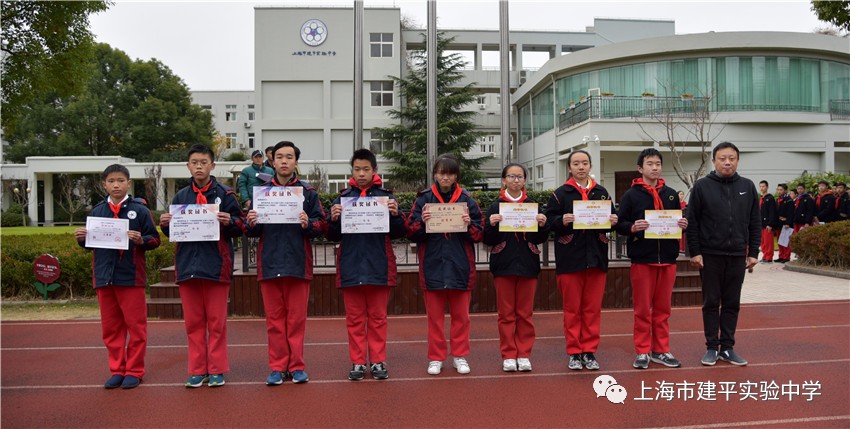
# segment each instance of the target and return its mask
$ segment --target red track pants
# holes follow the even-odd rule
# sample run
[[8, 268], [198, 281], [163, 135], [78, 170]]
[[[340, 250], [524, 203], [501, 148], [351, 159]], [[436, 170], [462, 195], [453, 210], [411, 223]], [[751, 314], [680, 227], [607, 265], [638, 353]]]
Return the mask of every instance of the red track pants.
[[671, 312], [671, 298], [676, 276], [676, 264], [664, 265], [637, 264], [633, 263], [630, 270], [634, 313], [634, 338], [635, 350], [637, 354], [647, 354], [651, 352], [662, 353], [669, 352], [669, 326], [668, 322]]
[[386, 361], [387, 319], [387, 307], [391, 289], [387, 286], [357, 286], [341, 288], [343, 294], [346, 314], [346, 320], [349, 342], [349, 353], [352, 364], [366, 364], [370, 362], [378, 363]]
[[112, 374], [123, 375], [130, 375], [141, 378], [145, 375], [144, 364], [147, 339], [145, 287], [115, 286], [107, 286], [96, 289], [101, 316], [102, 330], [102, 338], [107, 349], [109, 368]]
[[537, 284], [537, 278], [513, 276], [499, 276], [494, 278], [494, 286], [496, 291], [498, 314], [498, 325], [500, 340], [500, 348], [502, 359], [530, 358], [535, 337], [535, 331], [532, 319], [535, 293]]
[[268, 340], [269, 367], [273, 371], [292, 371], [305, 369], [303, 354], [310, 284], [310, 280], [291, 277], [286, 277], [260, 281], [265, 311]]
[[470, 351], [469, 333], [470, 329], [469, 306], [472, 292], [459, 290], [426, 290], [424, 294], [428, 325], [428, 356], [431, 361], [444, 361], [447, 356], [447, 343], [444, 328], [444, 316], [447, 301], [451, 317], [450, 336], [452, 356], [463, 357], [468, 355]]
[[230, 284], [201, 279], [192, 279], [179, 284], [185, 327], [188, 338], [188, 348], [189, 356], [188, 371], [189, 375], [222, 374], [229, 371], [226, 336], [227, 304]]
[[773, 260], [774, 252], [774, 241], [775, 231], [771, 229], [763, 228], [761, 236], [761, 252], [763, 253], [762, 260]]
[[606, 273], [598, 268], [593, 268], [577, 272], [557, 275], [557, 284], [562, 295], [564, 318], [564, 330], [567, 354], [595, 353], [598, 347], [600, 336], [601, 307], [606, 279]]

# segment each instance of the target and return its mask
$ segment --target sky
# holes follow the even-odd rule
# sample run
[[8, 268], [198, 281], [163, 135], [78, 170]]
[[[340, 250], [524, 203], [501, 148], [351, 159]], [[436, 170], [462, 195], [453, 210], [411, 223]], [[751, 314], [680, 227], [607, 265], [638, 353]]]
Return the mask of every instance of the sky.
[[[127, 53], [131, 58], [145, 60], [155, 58], [168, 66], [193, 90], [254, 90], [254, 6], [322, 6], [353, 7], [353, 1], [328, 0], [260, 1], [118, 1], [108, 10], [90, 17], [91, 29], [98, 42], [106, 43]], [[593, 26], [593, 18], [657, 19], [674, 20], [676, 34], [734, 31], [776, 31], [809, 32], [828, 25], [819, 21], [811, 10], [809, 1], [694, 1], [688, 0], [657, 2], [635, 1], [509, 0], [509, 22], [512, 30], [539, 30], [584, 31], [586, 26]], [[438, 29], [485, 29], [498, 30], [500, 3], [496, 0], [437, 0]], [[423, 0], [372, 1], [364, 0], [365, 7], [399, 7], [403, 17], [409, 17], [423, 29], [427, 20], [427, 3]]]

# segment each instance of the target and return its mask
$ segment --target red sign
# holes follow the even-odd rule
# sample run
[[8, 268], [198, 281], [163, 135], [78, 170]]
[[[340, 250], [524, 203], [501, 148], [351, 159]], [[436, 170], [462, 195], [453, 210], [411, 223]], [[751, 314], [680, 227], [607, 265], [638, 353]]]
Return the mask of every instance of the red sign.
[[48, 254], [44, 254], [37, 257], [33, 263], [33, 271], [36, 277], [36, 279], [44, 284], [49, 284], [55, 282], [60, 277], [61, 271], [61, 267], [58, 258]]

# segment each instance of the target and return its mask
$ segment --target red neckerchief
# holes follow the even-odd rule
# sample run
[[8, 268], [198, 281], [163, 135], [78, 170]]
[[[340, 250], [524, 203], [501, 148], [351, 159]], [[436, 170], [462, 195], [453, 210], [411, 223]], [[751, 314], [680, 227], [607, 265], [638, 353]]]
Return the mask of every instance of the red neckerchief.
[[763, 202], [763, 200], [767, 194], [765, 194], [761, 196], [759, 200], [759, 208], [762, 208]]
[[373, 186], [381, 186], [383, 183], [381, 178], [377, 174], [373, 174], [372, 181], [366, 188], [361, 188], [358, 186], [354, 177], [351, 177], [348, 183], [353, 188], [361, 189], [360, 196], [365, 197], [369, 189]]
[[[458, 200], [462, 193], [462, 188], [455, 184], [455, 189], [448, 203], [454, 203]], [[431, 190], [440, 203], [445, 203], [436, 184], [432, 184]]]
[[582, 200], [587, 200], [590, 192], [596, 185], [592, 178], [588, 178], [588, 188], [583, 188], [579, 186], [573, 177], [571, 177], [563, 184], [566, 185], [571, 186], [578, 190], [582, 197]]
[[521, 188], [521, 195], [519, 199], [515, 201], [511, 198], [507, 198], [509, 197], [506, 195], [506, 189], [502, 189], [500, 192], [500, 198], [505, 201], [507, 202], [516, 203], [521, 203], [525, 201], [528, 197], [525, 188]]
[[830, 191], [826, 191], [826, 192], [819, 194], [816, 200], [816, 206], [819, 210], [821, 206], [821, 201], [822, 197], [832, 192]]
[[642, 179], [642, 177], [632, 180], [632, 186], [641, 186], [653, 197], [654, 210], [663, 210], [663, 203], [659, 195], [658, 191], [662, 189], [665, 184], [664, 178], [659, 178], [656, 187], [652, 187], [646, 184]]
[[210, 178], [209, 182], [202, 188], [197, 187], [193, 179], [191, 183], [192, 189], [196, 194], [196, 204], [207, 204], [208, 202], [204, 193], [209, 190], [213, 182], [214, 181]]
[[297, 180], [297, 177], [294, 173], [293, 176], [285, 183], [287, 184], [280, 184], [277, 180], [277, 176], [275, 175], [272, 179], [272, 184], [275, 186], [290, 186], [294, 184]]
[[795, 206], [795, 208], [798, 208], [801, 198], [801, 196], [799, 196], [794, 200]]

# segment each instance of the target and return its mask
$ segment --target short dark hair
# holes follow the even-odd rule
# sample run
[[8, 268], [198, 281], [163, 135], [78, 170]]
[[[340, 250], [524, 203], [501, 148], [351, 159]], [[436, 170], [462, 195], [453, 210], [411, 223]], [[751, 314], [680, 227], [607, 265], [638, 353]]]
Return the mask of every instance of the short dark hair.
[[107, 166], [104, 170], [102, 174], [102, 180], [105, 180], [109, 174], [114, 173], [120, 173], [126, 176], [129, 181], [130, 177], [130, 173], [128, 169], [124, 166], [120, 164], [114, 164]]
[[830, 186], [829, 182], [828, 182], [825, 180], [821, 180], [817, 183], [818, 185], [822, 184], [829, 188]]
[[793, 189], [788, 190], [789, 194], [790, 193], [798, 194], [797, 190], [792, 188]]
[[724, 141], [716, 146], [712, 151], [712, 160], [716, 158], [716, 154], [719, 150], [729, 148], [733, 149], [736, 153], [737, 156], [740, 156], [740, 152], [736, 145], [730, 142], [726, 141]]
[[276, 156], [276, 152], [281, 148], [286, 147], [290, 147], [294, 149], [296, 161], [298, 161], [300, 157], [300, 150], [293, 142], [287, 141], [281, 141], [276, 144], [273, 148], [273, 156]]
[[764, 180], [762, 180], [758, 183], [761, 184], [765, 184], [765, 186], [769, 187], [769, 185], [768, 181]]
[[586, 155], [587, 156], [590, 163], [592, 166], [592, 160], [591, 156], [587, 151], [583, 150], [575, 150], [570, 153], [567, 158], [567, 163], [568, 169], [571, 162], [571, 159], [573, 155], [581, 153]]
[[213, 150], [207, 146], [200, 144], [193, 144], [189, 149], [187, 156], [187, 161], [193, 154], [198, 153], [209, 156], [211, 161], [214, 162], [215, 160], [215, 155]]
[[647, 148], [642, 150], [639, 155], [637, 159], [637, 165], [642, 168], [645, 158], [654, 156], [658, 157], [663, 166], [663, 157], [661, 153], [657, 149], [653, 148]]
[[440, 171], [447, 174], [454, 174], [458, 176], [458, 179], [460, 179], [460, 163], [458, 159], [455, 155], [451, 154], [441, 154], [436, 160], [433, 167], [432, 175]]
[[846, 184], [844, 182], [840, 181], [836, 181], [834, 184], [834, 186], [841, 186], [846, 187]]
[[273, 146], [269, 146], [264, 149], [264, 153], [268, 154], [269, 152], [273, 152], [275, 147]]
[[508, 170], [513, 167], [518, 167], [522, 169], [523, 171], [523, 176], [527, 178], [528, 174], [526, 167], [521, 164], [517, 163], [508, 163], [503, 169], [501, 174], [501, 178], [506, 178]]
[[806, 188], [806, 187], [804, 183], [798, 183], [796, 186], [796, 188], [803, 187], [805, 190]]
[[373, 169], [377, 169], [377, 160], [375, 154], [370, 150], [366, 148], [361, 148], [354, 151], [350, 161], [352, 168], [355, 160], [365, 160], [369, 161]]
[[788, 187], [787, 184], [783, 183], [779, 183], [781, 184], [776, 185], [786, 191], [788, 191]]

